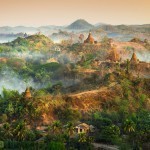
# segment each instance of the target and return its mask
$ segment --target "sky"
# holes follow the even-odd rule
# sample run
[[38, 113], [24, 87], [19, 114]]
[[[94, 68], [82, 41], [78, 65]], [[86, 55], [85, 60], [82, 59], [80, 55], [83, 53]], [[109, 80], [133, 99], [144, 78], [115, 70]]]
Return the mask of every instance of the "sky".
[[84, 19], [93, 24], [99, 23], [99, 22], [103, 23], [114, 24], [150, 24], [150, 0], [0, 0], [0, 26], [18, 26], [22, 25], [27, 26], [31, 26], [54, 25], [67, 25], [78, 19]]

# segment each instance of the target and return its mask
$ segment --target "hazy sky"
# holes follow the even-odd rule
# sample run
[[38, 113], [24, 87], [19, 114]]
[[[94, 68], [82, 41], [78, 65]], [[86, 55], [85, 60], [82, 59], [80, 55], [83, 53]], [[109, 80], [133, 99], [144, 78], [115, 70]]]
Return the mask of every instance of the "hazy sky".
[[23, 25], [30, 26], [53, 25], [64, 25], [69, 24], [77, 19], [81, 18], [86, 20], [93, 24], [100, 22], [114, 24], [143, 24], [150, 23], [150, 0], [0, 0], [0, 27], [5, 25], [10, 26], [14, 26]]

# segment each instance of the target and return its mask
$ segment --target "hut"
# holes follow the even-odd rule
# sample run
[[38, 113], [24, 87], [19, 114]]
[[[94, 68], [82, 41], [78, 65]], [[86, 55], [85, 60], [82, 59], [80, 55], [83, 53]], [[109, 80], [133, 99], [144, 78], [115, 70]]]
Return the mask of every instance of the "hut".
[[78, 134], [81, 133], [85, 133], [89, 132], [90, 128], [89, 125], [86, 124], [86, 123], [82, 123], [80, 124], [75, 127], [76, 131]]
[[95, 131], [95, 127], [93, 125], [89, 125], [85, 123], [80, 123], [82, 124], [77, 125], [75, 128], [77, 134], [84, 133], [91, 133]]

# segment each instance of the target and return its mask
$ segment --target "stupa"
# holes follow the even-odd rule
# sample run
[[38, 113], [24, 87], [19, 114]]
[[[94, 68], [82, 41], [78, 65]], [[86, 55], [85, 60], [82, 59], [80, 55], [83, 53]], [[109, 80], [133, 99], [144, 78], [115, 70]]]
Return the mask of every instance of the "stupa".
[[90, 32], [86, 40], [84, 40], [84, 43], [93, 44], [97, 43], [97, 40], [96, 42], [92, 36], [91, 32]]
[[24, 98], [26, 98], [27, 99], [32, 97], [31, 94], [29, 87], [27, 87], [24, 94]]
[[139, 63], [139, 61], [134, 51], [131, 59], [130, 62], [130, 63], [134, 64]]

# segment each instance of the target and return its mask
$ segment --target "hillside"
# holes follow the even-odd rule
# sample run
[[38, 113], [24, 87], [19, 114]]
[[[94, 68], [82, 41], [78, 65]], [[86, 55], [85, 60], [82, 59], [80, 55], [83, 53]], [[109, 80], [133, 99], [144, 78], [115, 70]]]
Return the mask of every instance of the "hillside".
[[150, 26], [149, 24], [143, 25], [111, 25], [105, 24], [94, 28], [93, 31], [100, 30], [104, 31], [108, 37], [113, 38], [120, 41], [126, 41], [130, 40], [135, 37], [141, 38], [143, 39], [147, 38], [146, 39], [150, 40]]
[[105, 25], [101, 25], [96, 28], [100, 28], [107, 32], [130, 32], [128, 33], [133, 32], [138, 32], [150, 34], [150, 24], [142, 25], [111, 25], [105, 24], [107, 25], [103, 24]]
[[15, 50], [13, 49], [20, 51], [35, 50], [41, 50], [46, 51], [50, 49], [50, 47], [54, 46], [53, 45], [53, 42], [47, 37], [44, 35], [40, 35], [36, 34], [34, 35], [28, 36], [24, 38], [20, 37], [19, 37], [13, 41], [8, 43], [2, 44], [0, 44], [0, 48], [4, 51], [9, 49], [10, 50]]
[[59, 30], [59, 32], [58, 33], [54, 33], [48, 37], [52, 38], [51, 39], [57, 43], [57, 42], [60, 43], [62, 41], [67, 40], [71, 40], [72, 38], [73, 41], [77, 41], [79, 39], [77, 34], [70, 32]]

